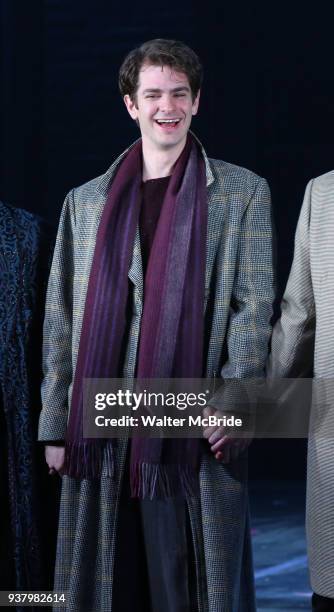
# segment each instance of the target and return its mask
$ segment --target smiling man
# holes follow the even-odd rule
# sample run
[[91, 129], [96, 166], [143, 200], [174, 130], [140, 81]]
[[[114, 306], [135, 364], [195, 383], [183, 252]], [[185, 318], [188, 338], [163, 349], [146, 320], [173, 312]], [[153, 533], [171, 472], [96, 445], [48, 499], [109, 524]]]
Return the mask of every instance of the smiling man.
[[248, 518], [247, 477], [247, 453], [231, 441], [220, 427], [206, 428], [203, 440], [146, 439], [96, 441], [82, 438], [82, 387], [84, 378], [124, 377], [155, 378], [210, 378], [220, 371], [222, 378], [262, 377], [267, 354], [273, 293], [272, 248], [270, 198], [266, 182], [248, 170], [209, 158], [189, 127], [198, 109], [203, 70], [196, 54], [181, 42], [159, 39], [147, 42], [127, 55], [120, 69], [119, 85], [127, 110], [140, 129], [141, 138], [124, 152], [104, 175], [70, 192], [65, 200], [49, 283], [44, 335], [44, 357], [43, 410], [40, 422], [40, 439], [47, 442], [46, 457], [50, 472], [63, 474], [55, 584], [56, 591], [67, 591], [67, 610], [103, 612], [238, 612], [255, 610]]

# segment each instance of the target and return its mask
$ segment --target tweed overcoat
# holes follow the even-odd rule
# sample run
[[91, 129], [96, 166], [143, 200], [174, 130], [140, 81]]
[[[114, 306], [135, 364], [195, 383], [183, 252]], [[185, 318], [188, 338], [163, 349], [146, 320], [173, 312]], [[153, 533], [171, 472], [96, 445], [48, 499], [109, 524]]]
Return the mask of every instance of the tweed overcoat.
[[[205, 296], [206, 376], [212, 376], [216, 371], [229, 378], [256, 377], [263, 375], [270, 332], [273, 292], [271, 207], [269, 190], [265, 181], [248, 170], [220, 161], [208, 159], [203, 151], [206, 166], [208, 213]], [[124, 152], [104, 175], [70, 192], [64, 203], [49, 283], [44, 334], [44, 360], [43, 409], [40, 421], [40, 440], [62, 439], [65, 433], [88, 281], [99, 222], [114, 171], [126, 152]], [[200, 612], [250, 612], [255, 609], [248, 516], [247, 477], [247, 456], [226, 466], [218, 462], [208, 452], [202, 458], [200, 470], [200, 498], [187, 500], [189, 509], [196, 561], [198, 606]], [[112, 581], [118, 506], [127, 442], [123, 441], [118, 446], [116, 482], [103, 476], [98, 482], [63, 477], [59, 527], [55, 588], [68, 591], [68, 611], [112, 611]], [[133, 314], [124, 366], [124, 376], [130, 377], [134, 375], [143, 299], [143, 278], [139, 231], [137, 231], [129, 274], [133, 287]]]
[[308, 452], [306, 527], [311, 584], [314, 592], [334, 599], [334, 397], [333, 390], [334, 366], [334, 170], [310, 181], [307, 187], [296, 231], [294, 259], [282, 303], [282, 314], [274, 329], [268, 372], [270, 377], [305, 377], [313, 375], [314, 379]]

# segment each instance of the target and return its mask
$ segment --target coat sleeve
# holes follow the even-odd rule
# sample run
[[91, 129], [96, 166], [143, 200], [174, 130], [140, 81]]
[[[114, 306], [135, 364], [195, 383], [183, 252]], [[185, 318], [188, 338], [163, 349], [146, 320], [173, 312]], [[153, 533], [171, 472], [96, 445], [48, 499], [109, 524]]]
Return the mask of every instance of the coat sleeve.
[[71, 191], [66, 198], [62, 210], [48, 285], [45, 309], [45, 316], [43, 332], [43, 360], [42, 409], [39, 424], [39, 439], [45, 441], [60, 440], [64, 439], [67, 425], [69, 388], [72, 382], [72, 325], [74, 262], [73, 239], [75, 224], [75, 217], [73, 191]]
[[264, 179], [260, 179], [258, 182], [242, 218], [239, 237], [236, 270], [231, 299], [229, 324], [227, 334], [227, 354], [228, 358], [221, 371], [221, 376], [225, 379], [256, 378], [263, 376], [271, 330], [272, 305], [274, 298], [273, 241], [273, 229], [271, 209], [271, 201], [269, 187]]
[[267, 370], [269, 378], [278, 378], [289, 377], [294, 378], [311, 376], [313, 367], [315, 327], [315, 307], [310, 264], [310, 242], [309, 237], [310, 231], [311, 203], [313, 180], [307, 186], [295, 236], [295, 246], [293, 262], [288, 281], [281, 305], [281, 317], [275, 325], [272, 338], [272, 348]]

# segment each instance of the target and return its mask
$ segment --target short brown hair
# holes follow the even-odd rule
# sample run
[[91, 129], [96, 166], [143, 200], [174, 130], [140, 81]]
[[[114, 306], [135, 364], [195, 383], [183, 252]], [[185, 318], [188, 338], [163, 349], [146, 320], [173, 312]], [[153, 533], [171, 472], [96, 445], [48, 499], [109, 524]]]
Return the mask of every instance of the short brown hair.
[[139, 80], [139, 73], [142, 67], [145, 63], [153, 65], [164, 66], [170, 67], [177, 71], [185, 73], [188, 78], [192, 94], [193, 99], [195, 99], [201, 86], [203, 75], [203, 71], [201, 63], [196, 53], [190, 48], [182, 42], [173, 40], [163, 39], [154, 39], [144, 43], [139, 47], [134, 49], [127, 55], [122, 64], [119, 73], [119, 88], [122, 96], [129, 95], [131, 99], [134, 99], [138, 88]]

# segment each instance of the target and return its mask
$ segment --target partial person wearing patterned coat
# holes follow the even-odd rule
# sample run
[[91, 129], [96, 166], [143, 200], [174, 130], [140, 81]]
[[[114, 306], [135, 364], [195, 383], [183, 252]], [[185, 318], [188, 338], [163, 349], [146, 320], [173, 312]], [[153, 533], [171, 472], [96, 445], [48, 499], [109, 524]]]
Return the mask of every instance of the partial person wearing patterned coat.
[[49, 239], [45, 224], [41, 219], [27, 211], [13, 207], [0, 201], [0, 421], [0, 488], [2, 499], [2, 532], [0, 546], [0, 590], [29, 590], [49, 588], [52, 572], [49, 562], [52, 552], [44, 546], [45, 534], [41, 510], [40, 493], [46, 486], [41, 470], [44, 465], [42, 453], [36, 442], [41, 371], [42, 324], [48, 266], [50, 259]]
[[[274, 293], [270, 194], [266, 181], [247, 170], [219, 160], [208, 159], [203, 148], [198, 144], [204, 162], [207, 220], [203, 306], [204, 312], [204, 348], [203, 376], [213, 377], [219, 372], [223, 378], [257, 378], [263, 376], [271, 330], [270, 323]], [[76, 369], [87, 292], [99, 225], [120, 166], [135, 147], [136, 142], [116, 160], [105, 174], [69, 192], [63, 207], [48, 289], [44, 334], [44, 359], [43, 408], [40, 420], [39, 438], [45, 442], [65, 439], [71, 403], [73, 379]], [[186, 496], [196, 568], [196, 611], [201, 612], [253, 612], [255, 604], [248, 508], [247, 477], [247, 450], [238, 455], [232, 445], [230, 460], [219, 438], [215, 443], [204, 440], [198, 475], [199, 492], [197, 496]], [[113, 601], [113, 578], [118, 553], [116, 543], [122, 482], [126, 463], [128, 440], [120, 440], [115, 450], [115, 478], [108, 477], [105, 461], [100, 478], [89, 480], [63, 475], [54, 590], [67, 592], [67, 611], [119, 612]], [[139, 73], [137, 106], [127, 97], [127, 107], [132, 117], [138, 121], [142, 136], [144, 180], [149, 179], [153, 160], [147, 153], [148, 148], [167, 159], [163, 145], [171, 127], [162, 136], [148, 112], [145, 116], [142, 95], [143, 82], [150, 79], [150, 90], [161, 117], [181, 118], [181, 139], [173, 136], [175, 144], [169, 150], [180, 156], [192, 115], [197, 111], [198, 91], [192, 96], [186, 69], [181, 70], [179, 55], [176, 60], [147, 59], [151, 49], [176, 52], [182, 54], [186, 48], [182, 43], [159, 40], [143, 44], [146, 60]], [[144, 299], [144, 282], [141, 237], [137, 226], [128, 274], [131, 290], [131, 316], [123, 366], [123, 377], [132, 378], [136, 373]], [[62, 449], [51, 450], [46, 458], [51, 471], [63, 472], [64, 460]], [[163, 173], [159, 169], [156, 176], [166, 176], [166, 166]]]
[[268, 373], [270, 378], [292, 377], [314, 377], [314, 390], [312, 403], [308, 451], [306, 525], [310, 576], [313, 592], [313, 610], [333, 610], [334, 606], [334, 418], [333, 410], [334, 344], [333, 290], [334, 280], [334, 170], [310, 181], [307, 187], [296, 231], [293, 263], [281, 306], [281, 317], [274, 327]]

